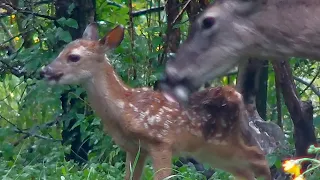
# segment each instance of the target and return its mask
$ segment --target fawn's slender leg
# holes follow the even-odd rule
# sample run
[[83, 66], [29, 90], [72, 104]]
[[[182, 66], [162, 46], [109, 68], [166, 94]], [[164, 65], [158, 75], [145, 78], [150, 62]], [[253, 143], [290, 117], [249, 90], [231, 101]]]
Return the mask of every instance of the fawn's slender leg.
[[249, 157], [246, 158], [251, 159], [249, 162], [250, 162], [250, 165], [253, 171], [255, 172], [256, 176], [262, 177], [266, 180], [270, 180], [272, 179], [269, 166], [264, 154], [256, 149], [255, 147], [247, 147], [247, 152], [245, 153], [247, 156], [250, 155]]
[[[145, 153], [141, 153], [138, 155], [136, 154], [138, 153], [127, 152], [126, 155], [126, 173], [125, 180], [136, 180], [140, 180], [141, 178], [142, 173], [144, 168], [145, 161], [147, 156]], [[136, 156], [137, 156], [138, 159], [135, 167], [134, 164], [135, 162]], [[132, 172], [133, 170], [133, 178], [131, 179], [130, 178]]]
[[153, 163], [154, 171], [154, 180], [162, 180], [167, 177], [171, 175], [172, 169], [171, 165], [172, 159], [172, 150], [169, 148], [165, 146], [155, 146], [157, 147], [152, 147], [150, 150], [150, 155], [152, 159]]

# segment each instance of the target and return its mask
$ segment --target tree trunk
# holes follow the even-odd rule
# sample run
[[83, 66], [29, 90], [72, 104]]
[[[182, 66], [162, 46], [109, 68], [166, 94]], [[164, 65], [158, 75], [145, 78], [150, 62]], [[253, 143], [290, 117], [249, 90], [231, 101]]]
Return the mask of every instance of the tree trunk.
[[[316, 138], [314, 131], [313, 118], [313, 107], [311, 101], [301, 101], [297, 92], [295, 84], [293, 80], [292, 72], [288, 61], [274, 61], [273, 64], [275, 74], [279, 82], [285, 103], [287, 107], [294, 125], [294, 134], [296, 153], [296, 157], [313, 157], [313, 155], [308, 155], [307, 151], [310, 145], [317, 145]], [[306, 168], [307, 164], [303, 167]]]
[[237, 80], [237, 89], [243, 96], [244, 101], [248, 112], [250, 125], [255, 135], [256, 140], [266, 154], [274, 152], [280, 146], [284, 145], [284, 139], [285, 141], [284, 135], [282, 131], [279, 126], [272, 122], [267, 122], [263, 119], [262, 119], [257, 110], [256, 101], [257, 95], [261, 87], [259, 87], [261, 78], [261, 72], [263, 72], [263, 69], [266, 64], [264, 61], [252, 60], [249, 59], [247, 62], [242, 64], [239, 69]]
[[[65, 30], [69, 30], [73, 40], [81, 37], [86, 27], [89, 23], [94, 21], [95, 17], [95, 0], [75, 0], [69, 1], [61, 0], [57, 0], [55, 4], [56, 11], [56, 15], [57, 19], [63, 17], [68, 18], [72, 18], [76, 20], [78, 24], [78, 29], [66, 27], [61, 27]], [[80, 163], [86, 162], [88, 159], [88, 153], [91, 148], [87, 139], [82, 140], [81, 137], [80, 127], [79, 126], [73, 129], [70, 128], [78, 121], [74, 118], [67, 124], [64, 123], [63, 131], [62, 132], [63, 144], [71, 144], [71, 153], [66, 155], [66, 160], [73, 160]], [[61, 96], [61, 102], [64, 114], [68, 114], [71, 108], [76, 109], [76, 112], [80, 114], [85, 114], [85, 110], [82, 104], [83, 102], [77, 98], [71, 98], [69, 105], [68, 102], [68, 96], [69, 92], [64, 92]], [[68, 15], [68, 9], [73, 2], [75, 6], [72, 12]], [[58, 45], [61, 46], [65, 42], [59, 42]], [[82, 99], [84, 96], [82, 93]]]
[[[239, 69], [237, 80], [237, 90], [242, 93], [245, 104], [248, 112], [249, 120], [249, 125], [251, 128], [251, 132], [260, 146], [263, 151], [267, 154], [273, 153], [278, 149], [282, 148], [286, 148], [285, 139], [284, 134], [279, 126], [274, 123], [270, 121], [269, 122], [265, 121], [266, 113], [267, 89], [268, 65], [268, 61], [264, 61], [254, 60], [249, 59], [247, 62], [242, 64]], [[280, 171], [274, 166], [272, 166], [271, 170], [273, 178], [281, 180], [287, 179], [286, 174]], [[264, 117], [263, 119], [260, 114], [260, 112]], [[258, 109], [258, 104], [260, 108]]]
[[268, 67], [269, 62], [266, 60], [267, 61], [263, 61], [261, 69], [259, 74], [258, 91], [256, 101], [257, 110], [261, 118], [265, 120], [267, 117], [267, 98], [268, 78]]

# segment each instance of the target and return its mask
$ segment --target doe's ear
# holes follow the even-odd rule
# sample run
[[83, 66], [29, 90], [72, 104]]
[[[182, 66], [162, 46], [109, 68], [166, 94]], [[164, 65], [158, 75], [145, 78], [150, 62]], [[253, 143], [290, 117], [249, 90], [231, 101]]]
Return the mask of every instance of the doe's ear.
[[106, 34], [100, 41], [100, 45], [101, 44], [105, 46], [110, 49], [117, 48], [115, 47], [119, 46], [122, 41], [124, 37], [124, 27], [121, 25], [119, 25], [117, 26]]
[[239, 15], [247, 16], [255, 12], [259, 11], [260, 8], [268, 3], [268, 0], [242, 0], [238, 1], [240, 2], [237, 6], [235, 10], [235, 12]]
[[99, 39], [98, 34], [98, 24], [94, 22], [92, 23], [90, 23], [86, 28], [82, 36], [83, 39], [92, 40], [97, 40]]

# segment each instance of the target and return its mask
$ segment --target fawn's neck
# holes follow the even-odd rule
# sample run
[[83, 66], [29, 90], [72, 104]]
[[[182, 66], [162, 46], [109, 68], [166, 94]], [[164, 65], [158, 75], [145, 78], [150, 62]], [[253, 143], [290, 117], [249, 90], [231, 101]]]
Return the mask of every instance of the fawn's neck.
[[120, 115], [126, 100], [126, 93], [132, 89], [124, 84], [122, 80], [118, 77], [111, 64], [105, 60], [105, 61], [100, 64], [96, 71], [92, 73], [92, 78], [84, 84], [86, 90], [88, 95], [89, 101], [92, 107], [101, 118], [109, 121], [114, 120], [118, 121], [120, 119]]

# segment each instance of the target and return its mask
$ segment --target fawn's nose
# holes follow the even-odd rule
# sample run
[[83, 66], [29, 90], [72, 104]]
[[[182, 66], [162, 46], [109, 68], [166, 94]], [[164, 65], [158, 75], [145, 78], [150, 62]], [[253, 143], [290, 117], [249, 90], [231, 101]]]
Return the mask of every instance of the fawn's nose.
[[46, 78], [50, 80], [54, 80], [58, 81], [63, 75], [63, 73], [58, 71], [54, 71], [50, 66], [47, 66], [43, 68], [40, 71], [40, 77], [41, 79]]
[[45, 68], [42, 68], [40, 71], [40, 77], [42, 80], [45, 76], [45, 70], [46, 72]]

